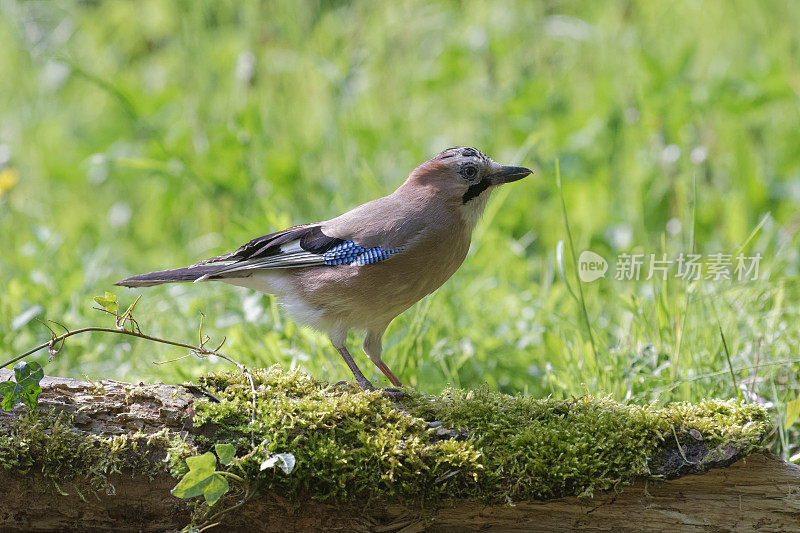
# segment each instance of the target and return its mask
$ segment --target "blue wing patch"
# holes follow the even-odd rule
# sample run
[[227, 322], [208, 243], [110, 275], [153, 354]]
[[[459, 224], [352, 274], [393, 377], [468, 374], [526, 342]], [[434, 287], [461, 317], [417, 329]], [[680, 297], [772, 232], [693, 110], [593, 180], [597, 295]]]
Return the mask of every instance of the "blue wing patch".
[[380, 262], [387, 259], [393, 255], [402, 251], [402, 249], [386, 250], [380, 247], [368, 248], [362, 247], [351, 241], [346, 241], [329, 249], [322, 254], [326, 265], [332, 266], [345, 264], [347, 265], [362, 266]]

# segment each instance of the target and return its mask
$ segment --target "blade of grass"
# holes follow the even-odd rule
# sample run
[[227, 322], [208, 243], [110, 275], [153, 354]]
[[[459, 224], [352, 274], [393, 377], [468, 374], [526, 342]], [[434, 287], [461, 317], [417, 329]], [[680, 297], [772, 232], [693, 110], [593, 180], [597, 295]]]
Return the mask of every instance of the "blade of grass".
[[[692, 302], [692, 296], [694, 284], [691, 282], [686, 285], [686, 290], [684, 294], [685, 299], [685, 303], [676, 334], [675, 345], [673, 351], [673, 359], [674, 363], [670, 365], [670, 376], [673, 384], [676, 380], [680, 360], [680, 356], [685, 328], [686, 320], [689, 314], [690, 305]], [[689, 243], [689, 253], [694, 253], [696, 222], [696, 202], [697, 198], [696, 181], [696, 173], [693, 177], [692, 190], [692, 197], [690, 202], [691, 212], [691, 221]]]
[[[578, 296], [577, 300], [581, 309], [582, 315], [585, 325], [587, 335], [591, 345], [595, 360], [599, 360], [599, 355], [593, 335], [580, 280], [578, 274], [577, 256], [575, 250], [568, 219], [561, 180], [559, 160], [557, 158], [555, 163], [556, 171], [556, 181], [560, 199], [565, 227], [572, 257], [574, 273], [578, 291]], [[559, 265], [559, 272], [564, 280], [566, 281], [563, 262], [563, 253], [561, 256], [562, 261]], [[571, 294], [575, 297], [573, 290], [569, 289]], [[557, 260], [559, 250], [557, 246]]]
[[738, 248], [734, 253], [734, 257], [740, 254], [761, 229], [763, 226], [772, 215], [768, 212], [763, 216], [761, 220], [758, 224], [751, 232], [742, 244]]
[[720, 322], [717, 322], [719, 331], [722, 341], [723, 347], [732, 381], [735, 389], [740, 392], [747, 402], [747, 398], [739, 388], [736, 380], [735, 375], [731, 361], [730, 355], [726, 340]]

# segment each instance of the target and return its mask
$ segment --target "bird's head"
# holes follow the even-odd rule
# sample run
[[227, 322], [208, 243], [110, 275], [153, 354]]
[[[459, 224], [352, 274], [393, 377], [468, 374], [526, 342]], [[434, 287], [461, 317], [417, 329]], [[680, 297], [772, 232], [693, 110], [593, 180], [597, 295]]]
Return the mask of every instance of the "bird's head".
[[452, 204], [459, 204], [467, 216], [475, 212], [478, 216], [483, 210], [492, 190], [497, 186], [519, 180], [532, 173], [528, 168], [515, 166], [506, 166], [496, 162], [475, 148], [466, 147], [449, 148], [417, 167], [409, 178], [409, 182], [435, 188], [438, 197]]

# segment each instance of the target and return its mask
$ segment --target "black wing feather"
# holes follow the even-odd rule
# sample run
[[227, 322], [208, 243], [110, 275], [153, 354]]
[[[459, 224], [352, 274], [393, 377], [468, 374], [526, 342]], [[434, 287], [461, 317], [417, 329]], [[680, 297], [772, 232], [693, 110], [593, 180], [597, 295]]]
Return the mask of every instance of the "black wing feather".
[[[327, 239], [333, 239], [324, 235], [318, 225], [300, 225], [260, 237], [255, 238], [234, 251], [204, 260], [195, 265], [224, 262], [237, 262], [263, 258], [279, 253], [282, 245], [295, 240], [301, 239], [310, 234], [318, 234]], [[309, 251], [313, 251], [312, 247], [308, 248], [302, 247]]]
[[305, 234], [300, 239], [300, 247], [307, 251], [318, 254], [323, 254], [332, 248], [345, 242], [347, 242], [342, 239], [327, 236], [323, 233], [320, 226], [311, 226]]
[[[247, 270], [255, 267], [272, 268], [276, 267], [307, 266], [311, 264], [325, 264], [321, 255], [334, 247], [347, 241], [325, 235], [322, 231], [320, 224], [313, 224], [294, 227], [251, 240], [236, 251], [202, 261], [195, 266], [219, 263], [227, 263], [220, 266], [217, 271], [205, 275], [201, 279], [210, 279], [221, 274]], [[305, 254], [294, 252], [286, 253], [282, 246], [295, 242]], [[313, 258], [318, 255], [318, 259]]]

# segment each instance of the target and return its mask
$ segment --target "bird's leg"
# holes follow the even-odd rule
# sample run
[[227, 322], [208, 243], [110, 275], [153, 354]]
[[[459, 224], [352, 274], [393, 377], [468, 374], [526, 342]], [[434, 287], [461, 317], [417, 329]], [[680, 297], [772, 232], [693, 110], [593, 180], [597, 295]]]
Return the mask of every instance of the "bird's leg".
[[363, 349], [370, 359], [381, 371], [395, 387], [402, 387], [402, 384], [385, 363], [381, 360], [382, 346], [382, 337], [383, 331], [376, 333], [369, 331], [366, 336], [363, 346]]
[[393, 386], [398, 387], [402, 387], [403, 385], [399, 380], [392, 372], [386, 364], [381, 360], [380, 360], [373, 363], [379, 368], [392, 384]]
[[375, 390], [374, 386], [362, 373], [349, 353], [346, 347], [337, 348], [337, 349], [347, 364], [354, 376], [358, 384], [362, 389], [369, 390]]
[[363, 375], [348, 351], [346, 345], [346, 331], [344, 335], [330, 335], [332, 343], [344, 360], [350, 369], [360, 387], [365, 390], [375, 390], [375, 388], [371, 382]]

